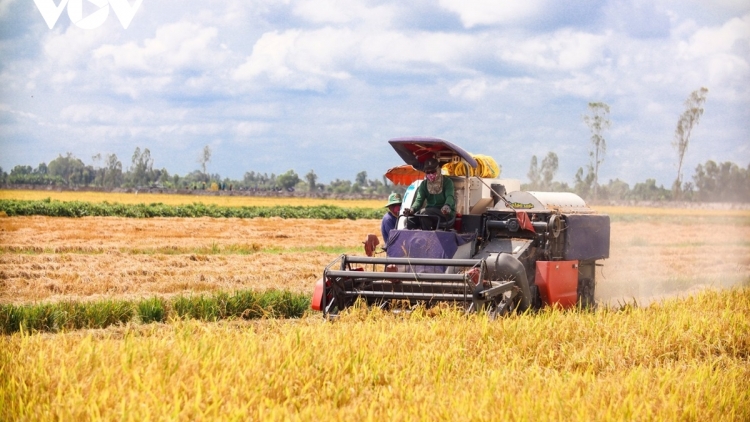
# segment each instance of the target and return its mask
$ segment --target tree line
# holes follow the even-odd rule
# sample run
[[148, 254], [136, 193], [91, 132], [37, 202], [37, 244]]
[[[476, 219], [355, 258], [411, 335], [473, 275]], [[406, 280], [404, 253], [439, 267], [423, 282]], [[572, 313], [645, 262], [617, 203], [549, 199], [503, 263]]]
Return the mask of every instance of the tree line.
[[[235, 180], [208, 173], [203, 162], [201, 170], [196, 170], [184, 176], [169, 173], [165, 168], [155, 168], [149, 149], [136, 148], [129, 167], [123, 171], [122, 162], [113, 154], [106, 155], [103, 160], [99, 154], [93, 157], [94, 164], [87, 164], [70, 153], [60, 155], [48, 164], [42, 163], [35, 168], [27, 165], [16, 165], [8, 174], [0, 167], [0, 183], [73, 187], [94, 187], [106, 189], [129, 188], [158, 188], [182, 190], [298, 191], [317, 193], [386, 195], [394, 191], [403, 193], [404, 187], [391, 184], [387, 179], [369, 179], [365, 171], [359, 172], [353, 180], [334, 180], [327, 184], [319, 183], [317, 174], [312, 169], [301, 178], [293, 169], [278, 175], [252, 171], [246, 172], [242, 180]], [[532, 157], [527, 177], [529, 182], [521, 185], [523, 190], [573, 192], [586, 199], [667, 201], [674, 200], [713, 202], [750, 202], [750, 164], [744, 168], [730, 162], [719, 163], [709, 160], [695, 168], [692, 179], [681, 184], [679, 196], [675, 196], [675, 188], [667, 189], [663, 185], [657, 186], [655, 179], [648, 179], [631, 187], [628, 183], [618, 179], [598, 184], [590, 165], [588, 173], [579, 167], [573, 185], [555, 180], [559, 165], [557, 153], [549, 152], [540, 162], [536, 156]]]
[[549, 152], [539, 165], [536, 155], [532, 157], [528, 177], [530, 182], [522, 185], [522, 190], [541, 191], [573, 192], [586, 199], [664, 201], [678, 200], [702, 202], [750, 202], [750, 163], [745, 169], [732, 162], [717, 163], [711, 160], [697, 166], [690, 182], [683, 183], [678, 196], [675, 195], [675, 190], [666, 188], [662, 185], [657, 186], [656, 180], [651, 178], [636, 184], [631, 188], [629, 184], [619, 179], [610, 180], [605, 184], [596, 184], [592, 172], [585, 174], [582, 167], [578, 169], [573, 186], [563, 182], [555, 181], [554, 177], [558, 169], [558, 156], [553, 152]]
[[69, 152], [65, 155], [60, 155], [49, 163], [41, 163], [35, 168], [28, 165], [17, 165], [7, 173], [0, 167], [0, 184], [23, 185], [39, 185], [73, 187], [90, 187], [106, 189], [131, 188], [135, 189], [158, 188], [180, 190], [215, 190], [268, 191], [304, 191], [314, 193], [353, 194], [375, 194], [386, 195], [393, 191], [403, 192], [404, 188], [391, 185], [385, 177], [381, 179], [369, 179], [366, 171], [358, 172], [353, 181], [336, 179], [328, 184], [318, 183], [318, 176], [313, 169], [301, 178], [293, 169], [278, 175], [252, 171], [246, 172], [241, 180], [236, 180], [224, 177], [217, 173], [210, 173], [207, 166], [211, 156], [211, 149], [205, 146], [198, 161], [202, 168], [183, 176], [172, 174], [165, 168], [156, 168], [149, 149], [136, 148], [131, 158], [131, 165], [126, 168], [115, 154], [108, 154], [103, 157], [100, 153], [92, 157], [92, 164], [86, 164], [79, 158]]
[[750, 166], [743, 168], [732, 162], [717, 163], [711, 160], [697, 166], [691, 181], [684, 181], [683, 172], [684, 158], [689, 146], [693, 129], [698, 125], [703, 114], [708, 91], [704, 86], [690, 94], [684, 103], [685, 109], [678, 119], [672, 144], [677, 154], [677, 176], [670, 190], [656, 184], [655, 179], [648, 179], [644, 182], [636, 183], [632, 188], [626, 183], [618, 179], [611, 180], [606, 184], [599, 184], [599, 170], [604, 161], [607, 146], [604, 132], [612, 126], [609, 119], [610, 107], [604, 102], [589, 102], [587, 114], [581, 117], [590, 130], [590, 161], [586, 168], [580, 167], [575, 176], [574, 186], [569, 186], [565, 183], [553, 181], [558, 168], [558, 156], [552, 151], [539, 163], [536, 156], [532, 157], [528, 175], [530, 183], [522, 185], [523, 190], [557, 191], [572, 191], [586, 199], [629, 200], [646, 200], [653, 201], [676, 200], [712, 202], [750, 202]]

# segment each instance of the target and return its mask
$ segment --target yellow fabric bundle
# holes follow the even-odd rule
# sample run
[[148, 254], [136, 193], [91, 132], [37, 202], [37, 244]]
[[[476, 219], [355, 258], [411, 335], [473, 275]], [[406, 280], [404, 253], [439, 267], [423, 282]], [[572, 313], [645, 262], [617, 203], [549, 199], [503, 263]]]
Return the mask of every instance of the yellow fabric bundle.
[[449, 176], [465, 176], [467, 167], [470, 172], [469, 176], [473, 176], [485, 178], [496, 178], [500, 176], [501, 170], [499, 166], [493, 158], [487, 155], [471, 154], [472, 158], [476, 160], [478, 164], [476, 168], [472, 168], [466, 165], [462, 162], [448, 163], [442, 167], [444, 173]]

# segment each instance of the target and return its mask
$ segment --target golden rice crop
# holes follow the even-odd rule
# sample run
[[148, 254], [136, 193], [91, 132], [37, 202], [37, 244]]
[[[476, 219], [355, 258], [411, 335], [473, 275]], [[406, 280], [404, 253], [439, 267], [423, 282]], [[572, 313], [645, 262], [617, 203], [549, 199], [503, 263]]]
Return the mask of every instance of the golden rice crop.
[[271, 196], [248, 196], [237, 193], [230, 195], [228, 191], [223, 194], [179, 194], [137, 193], [96, 192], [90, 191], [23, 190], [0, 190], [0, 199], [31, 200], [43, 200], [47, 198], [59, 201], [77, 201], [97, 203], [105, 202], [127, 204], [141, 204], [162, 203], [168, 205], [178, 205], [198, 203], [228, 207], [253, 206], [277, 206], [281, 205], [294, 206], [308, 206], [333, 205], [348, 208], [377, 208], [384, 207], [385, 201], [365, 199], [356, 200], [340, 199], [309, 198], [289, 196], [283, 193]]
[[629, 308], [623, 311], [569, 312], [554, 310], [491, 321], [482, 316], [465, 316], [448, 310], [432, 314], [420, 310], [408, 317], [356, 310], [332, 323], [315, 318], [292, 321], [231, 322], [219, 323], [175, 322], [165, 325], [129, 326], [114, 330], [47, 335], [17, 334], [0, 338], [0, 420], [364, 420], [681, 420], [742, 421], [750, 418], [750, 289], [707, 293], [646, 308]]

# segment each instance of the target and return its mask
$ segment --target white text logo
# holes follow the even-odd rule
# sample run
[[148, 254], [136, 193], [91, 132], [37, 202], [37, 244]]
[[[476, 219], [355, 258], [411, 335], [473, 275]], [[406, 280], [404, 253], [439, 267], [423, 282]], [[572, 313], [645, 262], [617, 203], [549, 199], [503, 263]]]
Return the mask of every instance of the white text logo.
[[63, 10], [67, 7], [68, 15], [72, 23], [81, 28], [86, 29], [93, 29], [98, 27], [104, 23], [108, 16], [110, 7], [111, 7], [124, 29], [127, 29], [143, 0], [136, 0], [131, 8], [127, 0], [84, 0], [97, 7], [97, 10], [84, 17], [83, 14], [83, 0], [60, 0], [59, 5], [55, 5], [54, 0], [33, 0], [49, 28], [52, 29], [58, 20]]

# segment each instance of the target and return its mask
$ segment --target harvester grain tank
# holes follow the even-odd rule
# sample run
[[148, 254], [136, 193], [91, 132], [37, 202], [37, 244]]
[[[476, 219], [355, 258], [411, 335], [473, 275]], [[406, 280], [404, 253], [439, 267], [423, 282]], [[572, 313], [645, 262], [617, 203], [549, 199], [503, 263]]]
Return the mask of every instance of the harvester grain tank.
[[[391, 139], [389, 143], [416, 175], [404, 194], [402, 210], [411, 206], [425, 161], [432, 156], [442, 164], [445, 177], [450, 177], [455, 187], [456, 217], [432, 223], [435, 216], [417, 213], [416, 217], [429, 229], [405, 230], [405, 216], [399, 216], [397, 228], [391, 232], [388, 244], [383, 246], [386, 256], [372, 256], [377, 239], [372, 234], [366, 244], [366, 256], [341, 255], [324, 269], [322, 278], [315, 285], [312, 308], [333, 316], [361, 299], [371, 306], [408, 308], [420, 304], [430, 307], [440, 303], [448, 303], [464, 307], [468, 311], [484, 310], [492, 315], [556, 305], [565, 308], [577, 306], [589, 307], [595, 305], [596, 265], [609, 256], [610, 234], [610, 219], [588, 207], [583, 199], [573, 193], [521, 191], [519, 180], [498, 178], [496, 164], [472, 155], [452, 143], [436, 138], [411, 137]], [[399, 172], [400, 180], [405, 180], [402, 165]]]

